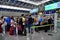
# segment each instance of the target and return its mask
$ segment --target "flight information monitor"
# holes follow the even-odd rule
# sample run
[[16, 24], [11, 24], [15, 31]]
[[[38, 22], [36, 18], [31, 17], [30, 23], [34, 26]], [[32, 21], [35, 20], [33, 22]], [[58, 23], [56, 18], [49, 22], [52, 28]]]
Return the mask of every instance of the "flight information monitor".
[[58, 2], [48, 5], [45, 6], [45, 11], [52, 10], [60, 8], [60, 2]]

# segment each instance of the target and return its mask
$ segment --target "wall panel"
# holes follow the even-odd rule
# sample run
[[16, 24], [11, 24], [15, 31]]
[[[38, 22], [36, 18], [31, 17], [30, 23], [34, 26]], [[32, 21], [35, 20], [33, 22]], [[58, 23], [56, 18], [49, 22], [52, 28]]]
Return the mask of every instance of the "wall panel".
[[6, 16], [20, 16], [22, 14], [27, 14], [29, 13], [18, 12], [14, 12], [4, 11], [0, 11], [0, 17], [1, 15]]

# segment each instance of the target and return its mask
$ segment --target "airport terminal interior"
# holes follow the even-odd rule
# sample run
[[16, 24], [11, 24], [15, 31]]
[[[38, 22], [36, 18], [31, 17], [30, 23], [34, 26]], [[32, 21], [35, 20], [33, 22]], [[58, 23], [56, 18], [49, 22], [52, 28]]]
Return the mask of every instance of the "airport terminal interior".
[[60, 0], [0, 0], [0, 40], [60, 40]]

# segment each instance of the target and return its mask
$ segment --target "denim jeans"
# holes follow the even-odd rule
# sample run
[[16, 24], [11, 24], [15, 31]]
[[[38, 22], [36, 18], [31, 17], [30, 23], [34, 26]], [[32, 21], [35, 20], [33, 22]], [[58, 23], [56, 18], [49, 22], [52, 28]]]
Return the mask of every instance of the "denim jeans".
[[2, 27], [2, 30], [5, 31], [5, 27]]
[[5, 34], [5, 27], [3, 25], [2, 28], [3, 34]]
[[31, 33], [32, 33], [32, 27], [31, 29], [32, 24], [28, 24], [28, 32]]
[[14, 35], [16, 35], [16, 28], [14, 26]]

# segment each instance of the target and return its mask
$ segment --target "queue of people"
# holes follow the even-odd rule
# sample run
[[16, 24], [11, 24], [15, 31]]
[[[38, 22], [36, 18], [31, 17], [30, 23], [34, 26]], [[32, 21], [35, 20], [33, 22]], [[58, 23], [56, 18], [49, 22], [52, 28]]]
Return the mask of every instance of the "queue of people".
[[[2, 16], [0, 19], [0, 32], [3, 32], [5, 35], [5, 32], [9, 32], [10, 35], [16, 35], [17, 34], [17, 30], [19, 35], [22, 35], [26, 36], [27, 35], [27, 31], [26, 28], [28, 28], [28, 33], [33, 33], [33, 29], [30, 27], [35, 26], [39, 26], [47, 24], [52, 24], [53, 21], [51, 17], [46, 21], [45, 22], [46, 17], [45, 19], [42, 17], [41, 16], [38, 20], [38, 16], [31, 17], [33, 16], [31, 15], [26, 15], [22, 14], [20, 17], [8, 16]], [[36, 30], [34, 31], [39, 32], [40, 31], [40, 27], [34, 29]], [[45, 29], [45, 32], [47, 32], [49, 27], [45, 27], [44, 31]]]

